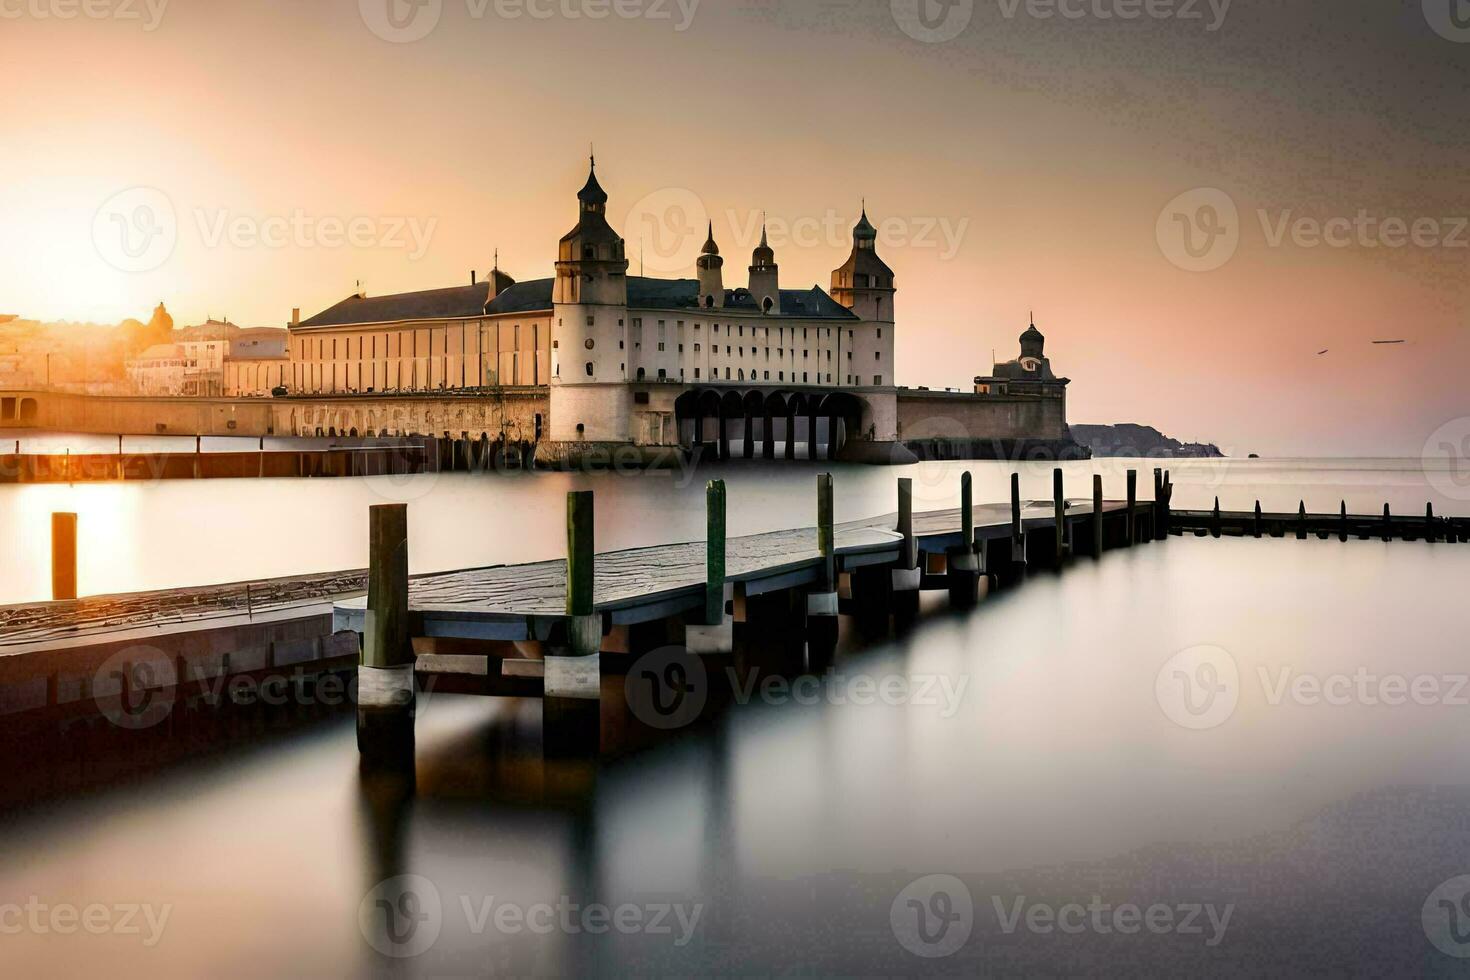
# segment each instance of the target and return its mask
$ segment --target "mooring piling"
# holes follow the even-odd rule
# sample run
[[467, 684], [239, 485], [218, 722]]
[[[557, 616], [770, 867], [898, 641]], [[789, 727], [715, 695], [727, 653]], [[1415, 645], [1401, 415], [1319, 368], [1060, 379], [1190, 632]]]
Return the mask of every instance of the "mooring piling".
[[413, 719], [415, 699], [414, 654], [409, 624], [407, 506], [403, 504], [374, 505], [369, 512], [369, 561], [367, 606], [358, 674], [358, 738], [360, 751], [367, 757], [412, 755]]
[[707, 484], [707, 571], [705, 613], [705, 625], [715, 626], [723, 623], [725, 614], [726, 504], [726, 487], [723, 480], [715, 480]]
[[975, 542], [973, 474], [966, 470], [961, 477], [961, 544], [948, 549], [946, 556], [946, 576], [951, 605], [963, 608], [975, 604], [978, 600], [979, 575], [980, 567]]
[[1389, 503], [1385, 503], [1383, 509], [1382, 531], [1383, 541], [1387, 542], [1392, 539], [1392, 517]]
[[729, 654], [734, 650], [733, 620], [726, 615], [727, 491], [723, 479], [707, 483], [706, 494], [707, 513], [705, 598], [701, 621], [685, 625], [685, 646], [693, 654]]
[[77, 539], [78, 517], [76, 513], [53, 513], [51, 517], [52, 559], [52, 590], [53, 600], [73, 600], [78, 598], [77, 573]]
[[1093, 478], [1092, 548], [1094, 559], [1101, 559], [1104, 548], [1104, 528], [1103, 477], [1099, 474], [1095, 474]]
[[1436, 539], [1435, 519], [1432, 502], [1426, 503], [1425, 530], [1425, 541], [1429, 543], [1435, 543]]
[[826, 472], [817, 477], [817, 540], [820, 565], [816, 586], [806, 597], [807, 656], [809, 669], [818, 673], [825, 671], [835, 653], [838, 636], [839, 599], [837, 589], [833, 489], [833, 476]]
[[922, 576], [913, 525], [913, 484], [910, 478], [900, 478], [897, 483], [898, 511], [897, 533], [902, 537], [900, 557], [892, 572], [892, 596], [895, 618], [901, 621], [909, 621], [918, 614]]
[[1063, 563], [1066, 553], [1066, 539], [1065, 535], [1066, 519], [1066, 507], [1063, 469], [1055, 468], [1053, 474], [1055, 536], [1054, 561], [1059, 566]]
[[1126, 532], [1127, 542], [1130, 547], [1137, 543], [1138, 539], [1136, 518], [1138, 474], [1135, 469], [1128, 469], [1127, 474], [1127, 497]]
[[1339, 529], [1339, 537], [1341, 542], [1346, 542], [1349, 537], [1349, 531], [1348, 514], [1345, 499], [1340, 502]]

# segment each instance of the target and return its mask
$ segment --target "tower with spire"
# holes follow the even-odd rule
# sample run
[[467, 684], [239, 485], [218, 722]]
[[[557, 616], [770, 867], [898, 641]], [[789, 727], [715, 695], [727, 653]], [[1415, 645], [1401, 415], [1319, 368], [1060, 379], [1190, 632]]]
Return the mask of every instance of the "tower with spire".
[[722, 309], [725, 305], [725, 294], [722, 271], [725, 260], [720, 256], [718, 247], [713, 237], [712, 220], [709, 225], [708, 237], [697, 260], [697, 270], [699, 286], [700, 305], [707, 309]]
[[551, 436], [557, 442], [628, 442], [627, 393], [620, 387], [627, 379], [626, 327], [628, 312], [628, 266], [624, 240], [606, 221], [608, 196], [598, 182], [593, 155], [586, 183], [578, 194], [578, 225], [560, 240], [552, 296], [551, 339]]
[[775, 260], [774, 252], [768, 244], [766, 227], [763, 223], [760, 245], [754, 250], [749, 271], [749, 291], [763, 312], [769, 314], [780, 314], [781, 309], [778, 266]]
[[868, 218], [864, 200], [861, 216], [853, 231], [853, 248], [847, 261], [832, 273], [831, 297], [860, 317], [861, 325], [853, 329], [848, 351], [851, 355], [844, 366], [844, 383], [853, 386], [881, 387], [894, 385], [894, 350], [896, 285], [894, 274], [877, 253], [877, 230]]

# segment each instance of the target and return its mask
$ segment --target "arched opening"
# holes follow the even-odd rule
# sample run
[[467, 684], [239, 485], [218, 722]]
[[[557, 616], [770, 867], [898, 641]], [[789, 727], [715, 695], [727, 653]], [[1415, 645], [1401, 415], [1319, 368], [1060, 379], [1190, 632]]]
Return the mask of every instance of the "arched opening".
[[765, 424], [764, 397], [758, 391], [749, 391], [743, 398], [743, 415], [742, 456], [746, 459], [754, 459], [757, 436], [756, 431], [757, 420]]
[[744, 418], [744, 403], [740, 395], [733, 391], [728, 391], [721, 397], [719, 405], [719, 459], [724, 460], [731, 459], [731, 424]]
[[762, 458], [772, 460], [776, 458], [776, 439], [778, 426], [782, 428], [782, 439], [788, 439], [785, 429], [787, 422], [787, 402], [783, 395], [775, 393], [764, 399], [763, 439]]
[[836, 459], [846, 442], [860, 437], [866, 404], [859, 398], [847, 392], [833, 392], [822, 399], [814, 414], [826, 421], [826, 459]]
[[810, 441], [802, 438], [808, 415], [808, 398], [804, 393], [798, 392], [788, 397], [787, 404], [787, 418], [784, 454], [786, 459], [793, 460], [800, 458], [807, 458], [804, 452], [798, 452], [798, 444], [805, 444]]

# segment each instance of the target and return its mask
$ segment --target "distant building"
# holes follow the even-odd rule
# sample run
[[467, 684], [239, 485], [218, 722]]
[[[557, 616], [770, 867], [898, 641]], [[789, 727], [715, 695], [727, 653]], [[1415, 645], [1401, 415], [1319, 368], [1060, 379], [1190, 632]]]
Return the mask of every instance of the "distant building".
[[127, 359], [125, 363], [125, 372], [134, 393], [141, 395], [164, 396], [179, 396], [198, 393], [194, 391], [186, 391], [186, 376], [195, 362], [182, 346], [177, 344], [159, 344], [147, 348], [136, 357]]
[[1036, 327], [1034, 320], [1020, 338], [1021, 353], [1018, 358], [994, 364], [991, 375], [975, 378], [975, 393], [979, 395], [1037, 395], [1065, 400], [1069, 379], [1055, 377], [1050, 361], [1045, 355], [1045, 337]]
[[233, 338], [223, 364], [223, 390], [226, 397], [268, 397], [276, 388], [288, 385], [290, 378], [290, 361], [288, 355], [288, 335], [286, 330], [271, 328], [251, 328], [240, 330]]

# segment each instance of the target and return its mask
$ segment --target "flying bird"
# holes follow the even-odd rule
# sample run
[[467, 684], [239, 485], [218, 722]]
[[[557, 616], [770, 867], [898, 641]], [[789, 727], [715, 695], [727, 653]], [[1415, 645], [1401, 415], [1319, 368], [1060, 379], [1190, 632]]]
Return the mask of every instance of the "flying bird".
[[1317, 356], [1321, 356], [1329, 353], [1329, 349], [1325, 349], [1318, 352]]
[[1407, 342], [1404, 340], [1376, 340], [1372, 342], [1375, 345], [1402, 345]]

